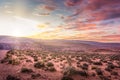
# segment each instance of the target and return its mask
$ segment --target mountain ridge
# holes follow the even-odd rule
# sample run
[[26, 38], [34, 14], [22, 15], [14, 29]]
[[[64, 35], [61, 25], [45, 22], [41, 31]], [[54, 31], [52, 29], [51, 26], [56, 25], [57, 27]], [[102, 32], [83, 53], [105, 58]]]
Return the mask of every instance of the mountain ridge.
[[90, 41], [74, 40], [59, 40], [61, 39], [57, 40], [58, 39], [54, 40], [48, 40], [36, 39], [21, 37], [5, 36], [0, 36], [0, 49], [32, 49], [37, 50], [35, 49], [39, 50], [44, 49], [51, 50], [49, 49], [54, 50], [54, 49], [56, 50], [60, 50], [58, 51], [63, 50], [88, 50], [103, 49], [115, 49], [119, 50], [120, 48], [120, 43], [107, 43], [103, 42], [105, 43], [102, 42]]

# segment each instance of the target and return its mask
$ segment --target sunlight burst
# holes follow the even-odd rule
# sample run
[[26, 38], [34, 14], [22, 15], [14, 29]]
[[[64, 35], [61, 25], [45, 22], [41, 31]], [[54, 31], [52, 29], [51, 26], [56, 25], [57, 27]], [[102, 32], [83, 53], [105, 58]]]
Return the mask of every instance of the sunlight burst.
[[31, 20], [19, 17], [15, 16], [13, 17], [12, 17], [5, 19], [0, 19], [1, 22], [0, 26], [2, 26], [2, 28], [0, 30], [0, 34], [5, 35], [7, 35], [19, 37], [29, 36], [37, 33], [40, 32], [40, 31], [37, 26], [39, 23], [36, 21]]

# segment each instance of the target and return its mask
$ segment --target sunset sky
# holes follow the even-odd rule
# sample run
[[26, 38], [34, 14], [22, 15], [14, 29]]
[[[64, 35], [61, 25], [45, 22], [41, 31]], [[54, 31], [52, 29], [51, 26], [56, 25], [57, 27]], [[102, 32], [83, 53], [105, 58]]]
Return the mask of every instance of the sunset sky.
[[120, 0], [0, 0], [0, 35], [4, 35], [20, 37], [25, 37], [41, 39], [68, 39], [73, 40], [71, 39], [78, 40], [88, 40], [93, 41], [112, 42], [120, 42]]

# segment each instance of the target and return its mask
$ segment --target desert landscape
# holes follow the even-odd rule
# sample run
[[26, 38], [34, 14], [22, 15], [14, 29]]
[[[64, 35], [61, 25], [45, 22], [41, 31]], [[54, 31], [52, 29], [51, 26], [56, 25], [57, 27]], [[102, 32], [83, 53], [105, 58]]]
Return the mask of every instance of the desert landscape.
[[[38, 40], [27, 38], [19, 38], [7, 36], [1, 36], [0, 39], [0, 65], [0, 80], [120, 80], [120, 47], [119, 42], [115, 47], [116, 43], [104, 43], [85, 41], [73, 41], [75, 40], [69, 41], [68, 39], [67, 44], [63, 43], [67, 41], [63, 40], [49, 40], [43, 41], [48, 44], [44, 44], [42, 40]], [[20, 43], [19, 48], [17, 47], [16, 48], [15, 44], [18, 46], [19, 42]], [[54, 44], [58, 42], [62, 44]], [[74, 43], [77, 42], [77, 44]], [[115, 45], [114, 46], [110, 46], [113, 45]]]
[[0, 0], [0, 80], [120, 80], [120, 0]]

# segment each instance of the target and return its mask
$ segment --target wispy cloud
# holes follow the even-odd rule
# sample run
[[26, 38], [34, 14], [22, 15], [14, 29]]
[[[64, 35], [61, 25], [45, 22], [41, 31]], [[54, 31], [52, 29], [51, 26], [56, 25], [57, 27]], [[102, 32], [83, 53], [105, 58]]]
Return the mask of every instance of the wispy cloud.
[[[1, 18], [5, 16], [13, 17], [14, 15], [17, 16], [24, 18], [32, 19], [40, 23], [35, 27], [39, 30], [44, 30], [32, 35], [34, 36], [31, 37], [38, 38], [59, 39], [79, 39], [86, 40], [105, 41], [116, 41], [120, 40], [119, 37], [120, 33], [120, 0], [12, 0], [11, 2], [8, 0], [1, 0], [0, 3], [0, 16]], [[47, 28], [46, 26], [47, 24]]]

